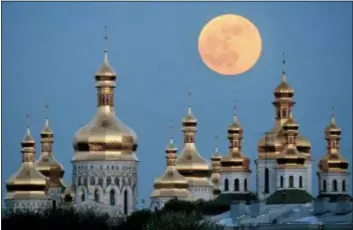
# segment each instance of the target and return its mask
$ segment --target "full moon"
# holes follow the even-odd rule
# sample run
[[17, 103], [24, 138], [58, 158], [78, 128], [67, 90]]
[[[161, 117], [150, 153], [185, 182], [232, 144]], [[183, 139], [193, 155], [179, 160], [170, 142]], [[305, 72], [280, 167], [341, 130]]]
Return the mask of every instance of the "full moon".
[[198, 49], [202, 60], [208, 68], [222, 75], [228, 76], [241, 74], [251, 69], [257, 62], [260, 56], [262, 48], [262, 42], [260, 34], [255, 25], [247, 19], [239, 15], [227, 14], [225, 15], [221, 15], [210, 20], [203, 28], [200, 33], [198, 43]]

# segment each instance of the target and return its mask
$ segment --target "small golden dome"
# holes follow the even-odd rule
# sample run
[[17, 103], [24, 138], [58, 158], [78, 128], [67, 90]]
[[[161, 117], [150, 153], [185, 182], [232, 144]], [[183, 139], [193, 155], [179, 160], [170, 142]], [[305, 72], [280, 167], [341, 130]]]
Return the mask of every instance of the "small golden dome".
[[192, 113], [191, 106], [189, 106], [188, 109], [187, 115], [183, 118], [182, 123], [185, 124], [195, 124], [197, 123], [197, 119], [195, 117]]
[[335, 119], [334, 108], [332, 108], [332, 110], [331, 119], [329, 124], [326, 128], [326, 130], [325, 128], [326, 133], [335, 132], [340, 132], [341, 130], [341, 129], [337, 127], [336, 121]]
[[296, 129], [300, 126], [297, 123], [294, 119], [292, 115], [292, 112], [290, 112], [290, 115], [286, 122], [284, 123], [283, 127], [286, 129]]
[[175, 166], [175, 163], [177, 148], [174, 147], [173, 140], [171, 137], [168, 146], [166, 149], [167, 157], [166, 155], [167, 163], [167, 167], [165, 173], [160, 177], [155, 179], [154, 184], [154, 190], [151, 196], [152, 198], [163, 197], [174, 197], [186, 199], [191, 197], [188, 189], [189, 185], [188, 180], [179, 173]]
[[9, 178], [6, 182], [7, 193], [5, 199], [46, 199], [46, 191], [47, 181], [45, 177], [35, 168], [34, 159], [35, 161], [35, 141], [30, 132], [29, 126], [28, 124], [26, 134], [21, 144], [22, 148], [22, 162], [21, 166], [18, 171]]
[[228, 127], [228, 132], [239, 132], [243, 130], [240, 123], [239, 124], [239, 120], [238, 120], [236, 115], [234, 115], [233, 120], [233, 121]]
[[282, 77], [281, 83], [275, 88], [274, 93], [277, 97], [277, 95], [286, 94], [294, 94], [294, 89], [288, 84], [286, 74], [287, 73], [283, 72]]
[[50, 127], [49, 126], [49, 122], [48, 118], [46, 118], [44, 128], [42, 129], [41, 136], [42, 149], [42, 153], [40, 157], [36, 163], [36, 167], [38, 171], [42, 173], [44, 176], [48, 178], [48, 186], [51, 187], [63, 187], [64, 185], [62, 179], [64, 175], [64, 169], [63, 165], [58, 162], [53, 155], [52, 151], [53, 139], [54, 135]]

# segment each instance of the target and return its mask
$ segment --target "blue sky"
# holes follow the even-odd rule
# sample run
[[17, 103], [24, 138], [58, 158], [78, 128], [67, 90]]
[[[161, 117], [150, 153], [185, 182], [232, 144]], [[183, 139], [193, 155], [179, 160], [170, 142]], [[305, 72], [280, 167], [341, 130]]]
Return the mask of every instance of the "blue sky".
[[[296, 105], [293, 114], [300, 126], [301, 133], [312, 141], [312, 154], [314, 161], [314, 194], [317, 195], [317, 162], [325, 153], [324, 127], [328, 124], [332, 105], [336, 105], [336, 119], [343, 132], [341, 152], [352, 163], [352, 3], [295, 2], [281, 3], [188, 2], [102, 3], [48, 3], [21, 3], [7, 2], [2, 5], [2, 199], [5, 191], [4, 181], [19, 167], [21, 159], [20, 143], [25, 133], [25, 112], [31, 112], [31, 130], [39, 145], [39, 133], [44, 124], [44, 102], [51, 104], [49, 114], [51, 126], [55, 133], [54, 154], [65, 167], [65, 182], [69, 183], [71, 179], [72, 140], [76, 130], [94, 117], [96, 106], [96, 91], [94, 87], [94, 74], [103, 61], [104, 35], [104, 26], [108, 25], [109, 39], [109, 59], [118, 75], [116, 94], [116, 111], [119, 118], [136, 131], [139, 138], [138, 156], [140, 160], [139, 173], [139, 199], [148, 198], [152, 191], [153, 178], [162, 174], [165, 168], [165, 147], [168, 141], [168, 128], [170, 120], [174, 120], [175, 126], [173, 135], [178, 148], [182, 148], [181, 120], [187, 111], [187, 90], [191, 87], [193, 111], [199, 122], [196, 140], [199, 151], [204, 158], [210, 158], [215, 146], [214, 135], [219, 134], [220, 150], [223, 154], [227, 153], [226, 129], [232, 119], [233, 107], [232, 100], [236, 98], [239, 118], [244, 128], [243, 152], [252, 160], [252, 170], [257, 154], [257, 142], [267, 130], [273, 127], [274, 108], [271, 104], [274, 90], [281, 78], [281, 53], [286, 52], [288, 81], [295, 90]], [[258, 28], [263, 38], [263, 51], [258, 63], [249, 72], [237, 77], [223, 77], [209, 70], [202, 62], [197, 50], [198, 35], [203, 25], [215, 16], [226, 13], [238, 14], [250, 19]], [[255, 173], [253, 173], [251, 189], [255, 190]]]

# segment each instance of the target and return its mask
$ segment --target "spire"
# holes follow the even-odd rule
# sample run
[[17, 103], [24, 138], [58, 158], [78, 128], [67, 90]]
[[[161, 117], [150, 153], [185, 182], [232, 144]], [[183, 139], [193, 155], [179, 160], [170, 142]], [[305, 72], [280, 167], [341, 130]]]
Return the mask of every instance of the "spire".
[[108, 62], [108, 37], [107, 26], [104, 26], [105, 31], [105, 35], [104, 37], [105, 41], [104, 56], [104, 61], [107, 62]]
[[49, 121], [48, 117], [49, 105], [47, 102], [45, 105], [44, 103], [45, 111], [44, 110], [45, 118], [45, 123], [43, 128], [41, 132], [41, 135], [52, 134], [52, 131], [49, 126]]
[[285, 68], [286, 61], [285, 58], [285, 54], [283, 51], [282, 56], [282, 82], [287, 82]]
[[191, 114], [191, 89], [189, 89], [188, 92], [188, 114]]
[[[112, 80], [115, 80], [116, 74], [112, 67], [110, 65], [108, 61], [108, 37], [107, 28], [105, 25], [104, 29], [105, 29], [104, 41], [105, 39], [104, 52], [104, 61], [102, 65], [96, 74], [95, 73], [97, 81], [98, 80], [103, 77], [105, 80], [105, 77], [107, 77]], [[112, 78], [114, 79], [111, 79]]]
[[174, 149], [173, 137], [172, 136], [173, 127], [173, 123], [171, 120], [169, 127], [169, 148], [173, 148]]
[[28, 113], [26, 113], [26, 134], [23, 140], [24, 145], [26, 143], [30, 143], [34, 144], [35, 143], [34, 139], [31, 134], [30, 127], [30, 114]]
[[196, 126], [197, 122], [197, 121], [193, 114], [192, 115], [191, 104], [191, 91], [189, 88], [188, 93], [188, 110], [187, 114], [183, 119], [182, 121], [183, 125], [186, 124], [191, 124]]
[[335, 118], [335, 108], [336, 107], [332, 106], [331, 111], [331, 125], [336, 125]]
[[236, 106], [236, 99], [234, 99], [233, 104], [234, 113], [233, 118], [234, 123], [237, 123]]

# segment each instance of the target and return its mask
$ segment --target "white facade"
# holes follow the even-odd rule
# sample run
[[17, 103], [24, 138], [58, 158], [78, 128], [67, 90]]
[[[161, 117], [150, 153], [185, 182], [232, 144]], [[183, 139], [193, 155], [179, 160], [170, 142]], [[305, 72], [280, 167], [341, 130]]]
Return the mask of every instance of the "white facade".
[[213, 199], [213, 187], [211, 183], [209, 182], [207, 186], [199, 186], [189, 182], [189, 189], [191, 196], [193, 200], [197, 200], [202, 199], [206, 201]]
[[[257, 183], [257, 193], [260, 200], [265, 200], [275, 192], [281, 189], [302, 189], [306, 191], [310, 194], [312, 193], [312, 161], [306, 161], [303, 168], [293, 169], [286, 169], [278, 168], [276, 160], [256, 160], [255, 163], [256, 163]], [[266, 192], [265, 181], [268, 180], [268, 188]], [[293, 177], [293, 186], [291, 186], [290, 182], [292, 179], [289, 177]], [[281, 175], [283, 178], [283, 188], [281, 185]], [[268, 179], [266, 179], [267, 175], [266, 168], [268, 169]], [[300, 186], [300, 180], [302, 180], [302, 186]]]
[[317, 175], [318, 175], [319, 183], [319, 193], [322, 194], [329, 195], [344, 194], [348, 194], [349, 173], [345, 173], [323, 172], [318, 172]]
[[74, 203], [79, 206], [87, 203], [87, 201], [93, 201], [99, 204], [97, 207], [104, 207], [108, 210], [117, 208], [122, 215], [128, 215], [136, 210], [137, 194], [137, 167], [138, 163], [135, 161], [104, 161], [100, 162], [73, 162], [73, 175], [72, 180], [75, 197]]
[[12, 200], [8, 199], [6, 200], [5, 201], [6, 205], [6, 209], [12, 211], [16, 212], [17, 211], [28, 211], [35, 212], [42, 211], [46, 210], [51, 207], [51, 201], [47, 199], [43, 199], [23, 200], [18, 199], [16, 200]]
[[250, 183], [251, 173], [249, 172], [221, 172], [220, 175], [220, 187], [221, 193], [246, 193], [250, 192]]

